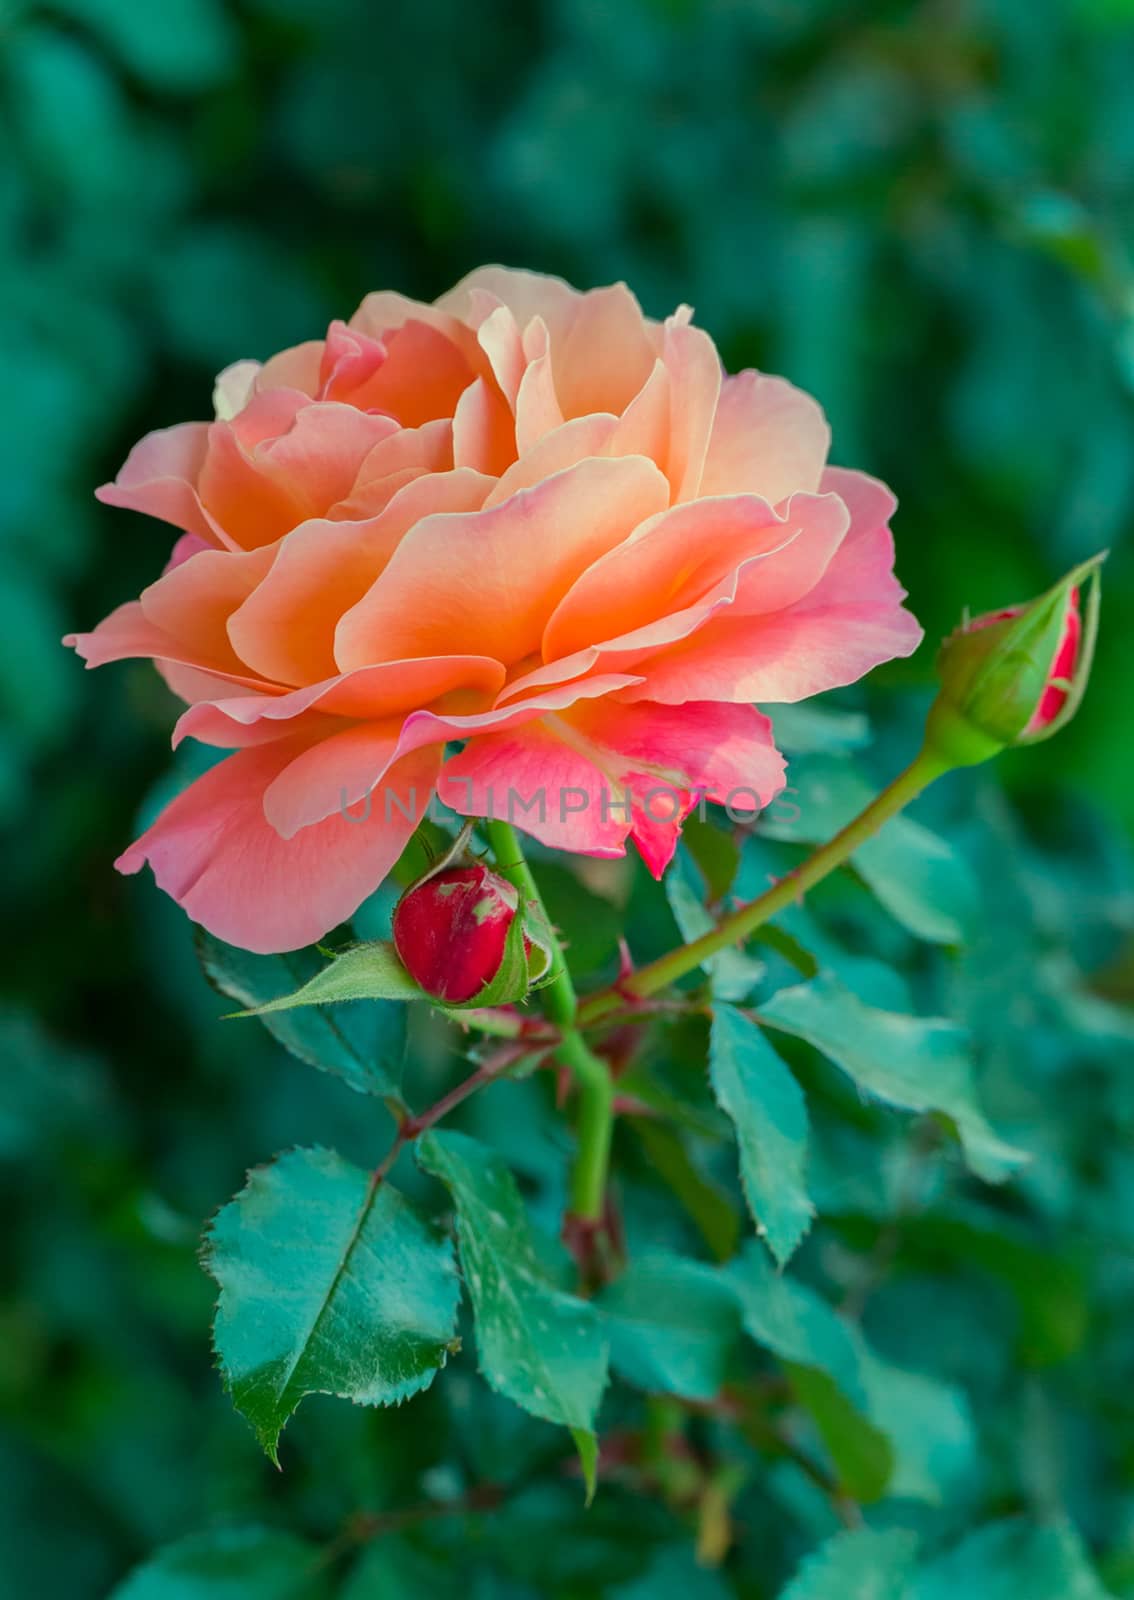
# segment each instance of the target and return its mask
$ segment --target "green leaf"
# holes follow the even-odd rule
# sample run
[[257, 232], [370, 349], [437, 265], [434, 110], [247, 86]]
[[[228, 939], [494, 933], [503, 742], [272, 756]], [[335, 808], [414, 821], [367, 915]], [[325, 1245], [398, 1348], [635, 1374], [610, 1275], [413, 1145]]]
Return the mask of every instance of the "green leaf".
[[970, 1168], [988, 1182], [1001, 1182], [1029, 1159], [1025, 1153], [1003, 1142], [990, 1127], [976, 1103], [967, 1031], [944, 1018], [925, 1019], [889, 1012], [865, 1004], [829, 974], [820, 974], [816, 979], [778, 992], [758, 1010], [761, 1018], [770, 1025], [807, 1041], [829, 1058], [864, 1091], [893, 1106], [917, 1112], [940, 1112], [954, 1122]]
[[1029, 1237], [1019, 1220], [970, 1208], [962, 1214], [926, 1216], [910, 1221], [911, 1238], [934, 1252], [945, 1250], [954, 1261], [978, 1268], [1003, 1281], [1016, 1296], [1019, 1312], [1019, 1359], [1030, 1366], [1056, 1365], [1067, 1360], [1081, 1350], [1090, 1330], [1090, 1298], [1084, 1263], [1078, 1257], [1078, 1248], [1052, 1249], [1049, 1243]]
[[294, 991], [325, 969], [314, 951], [308, 950], [279, 955], [255, 955], [228, 945], [199, 929], [197, 950], [206, 976], [215, 987], [251, 1012], [259, 1012], [268, 1031], [290, 1052], [311, 1065], [334, 1074], [356, 1090], [384, 1097], [398, 1091], [405, 1052], [406, 1010], [401, 1002], [378, 1002], [334, 1012], [322, 1008], [258, 1011]]
[[[916, 937], [930, 942], [952, 944], [965, 942], [977, 915], [977, 888], [967, 863], [947, 841], [907, 816], [894, 817], [853, 853], [852, 864], [883, 906]], [[874, 797], [876, 791], [851, 762], [823, 755], [792, 764], [792, 803], [782, 799], [761, 815], [759, 832], [766, 837], [797, 843], [824, 843], [861, 812]]]
[[870, 1504], [880, 1499], [886, 1492], [895, 1468], [895, 1454], [888, 1436], [849, 1399], [832, 1377], [813, 1368], [788, 1364], [787, 1370], [798, 1398], [808, 1411], [831, 1458], [839, 1485], [860, 1504]]
[[571, 1428], [572, 1437], [576, 1447], [584, 1479], [585, 1493], [585, 1503], [589, 1507], [593, 1502], [597, 1486], [597, 1472], [599, 1449], [596, 1434], [580, 1428]]
[[805, 1559], [792, 1582], [781, 1592], [780, 1600], [907, 1600], [918, 1543], [916, 1536], [903, 1530], [878, 1531], [863, 1529], [841, 1533], [830, 1539]]
[[274, 1163], [254, 1170], [244, 1190], [218, 1213], [205, 1238], [204, 1263], [220, 1287], [214, 1342], [227, 1387], [273, 1462], [281, 1428], [305, 1394], [330, 1393], [367, 1405], [396, 1403], [428, 1386], [450, 1349], [460, 1290], [450, 1243], [392, 1187], [325, 1149], [289, 1151]]
[[814, 1212], [804, 1181], [809, 1125], [804, 1095], [792, 1074], [752, 1020], [723, 1002], [716, 1007], [711, 1033], [710, 1076], [716, 1098], [735, 1126], [740, 1153], [740, 1170], [746, 1196], [758, 1230], [781, 1265], [787, 1261], [809, 1229]]
[[448, 1187], [456, 1208], [462, 1265], [475, 1316], [480, 1367], [489, 1385], [534, 1415], [592, 1434], [597, 1410], [607, 1378], [608, 1353], [596, 1308], [562, 1288], [568, 1261], [557, 1245], [535, 1233], [512, 1175], [496, 1155], [464, 1134], [432, 1131], [418, 1142], [420, 1164]]
[[728, 1269], [728, 1277], [739, 1298], [745, 1333], [784, 1363], [794, 1390], [813, 1418], [843, 1486], [857, 1501], [868, 1502], [881, 1498], [895, 1460], [888, 1439], [872, 1420], [856, 1332], [811, 1288], [777, 1272], [760, 1246], [750, 1244]]
[[673, 1394], [689, 1400], [710, 1401], [721, 1391], [741, 1329], [739, 1309], [735, 1293], [714, 1267], [675, 1256], [656, 1254], [634, 1258], [625, 1271], [596, 1301], [610, 1340], [610, 1363], [626, 1380], [647, 1391]]
[[895, 1464], [890, 1443], [868, 1415], [869, 1403], [856, 1334], [813, 1289], [775, 1272], [764, 1251], [751, 1244], [728, 1270], [728, 1278], [738, 1295], [745, 1330], [754, 1340], [785, 1363], [798, 1399], [807, 1408], [830, 1454], [841, 1484], [856, 1498], [866, 1503], [881, 1497]]
[[976, 1441], [965, 1395], [953, 1386], [883, 1361], [869, 1346], [856, 1326], [845, 1321], [810, 1287], [773, 1270], [764, 1253], [751, 1244], [727, 1270], [727, 1278], [739, 1298], [746, 1333], [787, 1365], [796, 1393], [811, 1414], [846, 1488], [865, 1503], [883, 1493], [939, 1504], [951, 1486], [971, 1471]]
[[392, 945], [384, 940], [355, 945], [336, 957], [313, 977], [293, 992], [237, 1014], [262, 1016], [294, 1008], [360, 1000], [396, 1000], [405, 1001], [424, 998], [421, 990], [403, 967]]
[[856, 1343], [850, 1328], [815, 1291], [793, 1278], [775, 1271], [765, 1252], [751, 1241], [726, 1270], [728, 1279], [738, 1297], [745, 1331], [760, 1345], [785, 1362], [817, 1369], [828, 1374], [859, 1408], [865, 1410], [867, 1399]]
[[1021, 1518], [996, 1523], [975, 1533], [942, 1558], [924, 1568], [909, 1600], [1065, 1600], [1108, 1600], [1108, 1594], [1093, 1571], [1079, 1535], [1069, 1523], [1057, 1522], [1043, 1526]]
[[928, 1376], [903, 1369], [882, 1360], [860, 1339], [860, 1370], [866, 1389], [870, 1419], [889, 1439], [893, 1453], [893, 1472], [886, 1489], [891, 1496], [918, 1500], [931, 1505], [943, 1504], [952, 1488], [964, 1483], [973, 1472], [977, 1443], [973, 1419], [963, 1390]]
[[224, 1528], [193, 1535], [161, 1550], [115, 1589], [109, 1600], [323, 1600], [328, 1593], [325, 1564], [318, 1548], [288, 1533], [266, 1528]]

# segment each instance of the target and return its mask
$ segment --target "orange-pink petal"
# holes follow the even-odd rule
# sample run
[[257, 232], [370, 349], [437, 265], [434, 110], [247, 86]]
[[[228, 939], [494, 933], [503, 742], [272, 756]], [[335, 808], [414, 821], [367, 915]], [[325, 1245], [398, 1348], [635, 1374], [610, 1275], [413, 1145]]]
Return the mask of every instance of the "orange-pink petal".
[[334, 649], [335, 631], [341, 617], [363, 598], [385, 567], [409, 529], [430, 513], [472, 511], [481, 504], [492, 480], [468, 469], [416, 477], [401, 488], [381, 514], [359, 522], [317, 519], [301, 524], [283, 539], [264, 578], [228, 620], [228, 635], [241, 659], [269, 678], [297, 686], [333, 677], [338, 670]]
[[407, 535], [366, 597], [342, 618], [336, 636], [336, 659], [344, 671], [387, 656], [433, 654], [454, 650], [493, 655], [508, 664], [534, 652], [559, 595], [592, 563], [667, 502], [667, 486], [659, 470], [643, 458], [588, 459], [486, 511], [425, 518]]
[[304, 747], [295, 741], [278, 741], [226, 757], [177, 797], [116, 863], [122, 873], [136, 873], [148, 861], [157, 882], [196, 921], [227, 942], [252, 952], [267, 953], [296, 949], [312, 943], [349, 916], [380, 883], [397, 860], [429, 801], [439, 764], [439, 752], [422, 749], [399, 763], [384, 779], [391, 806], [375, 807], [368, 819], [352, 822], [338, 813], [284, 841], [264, 815], [263, 797], [270, 784]]
[[723, 381], [699, 487], [701, 495], [758, 494], [777, 505], [794, 491], [818, 491], [830, 441], [830, 430], [818, 402], [785, 380], [748, 370]]
[[208, 445], [209, 423], [187, 423], [149, 433], [132, 449], [114, 482], [96, 489], [97, 498], [109, 505], [139, 511], [194, 534], [212, 545], [225, 543], [224, 536], [202, 506], [196, 486]]

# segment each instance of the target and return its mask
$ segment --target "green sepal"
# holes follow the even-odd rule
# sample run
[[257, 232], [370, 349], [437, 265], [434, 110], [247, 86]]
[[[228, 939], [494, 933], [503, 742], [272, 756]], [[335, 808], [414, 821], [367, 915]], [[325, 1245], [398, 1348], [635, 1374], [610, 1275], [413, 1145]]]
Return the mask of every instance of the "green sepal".
[[[974, 765], [990, 758], [1003, 748], [1048, 739], [1066, 725], [1079, 707], [1088, 680], [1097, 632], [1100, 586], [1098, 569], [1106, 554], [1102, 552], [1073, 569], [1042, 595], [1023, 608], [1018, 615], [977, 628], [965, 624], [946, 639], [938, 655], [937, 670], [942, 689], [929, 715], [926, 744], [953, 766]], [[1065, 686], [1067, 698], [1057, 714], [1042, 729], [1025, 732], [1052, 681], [1051, 672], [1063, 638], [1071, 592], [1079, 587], [1082, 632], [1074, 674]]]
[[328, 966], [295, 991], [249, 1009], [228, 1014], [232, 1017], [258, 1016], [295, 1007], [368, 999], [407, 1000], [422, 998], [422, 991], [402, 965], [392, 944], [386, 941], [373, 941], [353, 946], [335, 956]]
[[501, 964], [494, 978], [475, 995], [463, 1002], [446, 1002], [438, 1008], [451, 1012], [498, 1006], [522, 1001], [531, 991], [550, 982], [553, 976], [554, 935], [543, 911], [536, 901], [523, 902], [508, 927]]
[[530, 988], [527, 959], [525, 954], [523, 917], [517, 913], [508, 926], [501, 963], [495, 975], [477, 994], [462, 1002], [445, 1001], [442, 1009], [452, 1012], [503, 1005], [522, 1000]]

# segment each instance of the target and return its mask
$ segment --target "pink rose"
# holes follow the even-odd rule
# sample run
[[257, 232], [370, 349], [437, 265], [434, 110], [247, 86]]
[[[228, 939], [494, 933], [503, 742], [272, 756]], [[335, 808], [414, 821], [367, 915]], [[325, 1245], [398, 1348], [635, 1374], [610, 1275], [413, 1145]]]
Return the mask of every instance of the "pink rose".
[[[783, 380], [750, 371], [725, 377], [712, 342], [683, 309], [660, 325], [646, 318], [623, 284], [581, 294], [556, 278], [486, 267], [431, 306], [376, 293], [323, 340], [227, 369], [216, 384], [217, 419], [147, 435], [101, 498], [165, 519], [184, 531], [162, 577], [73, 644], [89, 665], [148, 655], [188, 706], [174, 733], [235, 751], [182, 793], [117, 863], [127, 873], [149, 861], [158, 883], [213, 933], [253, 951], [301, 947], [350, 915], [394, 864], [432, 794], [465, 815], [504, 814], [547, 845], [597, 856], [622, 855], [629, 835], [655, 875], [670, 861], [683, 820], [700, 796], [752, 810], [783, 786], [783, 763], [758, 703], [790, 702], [855, 680], [883, 660], [911, 653], [921, 636], [892, 571], [891, 493], [869, 476], [826, 466], [829, 431], [817, 403]], [[368, 820], [350, 822], [342, 812], [370, 804]]]

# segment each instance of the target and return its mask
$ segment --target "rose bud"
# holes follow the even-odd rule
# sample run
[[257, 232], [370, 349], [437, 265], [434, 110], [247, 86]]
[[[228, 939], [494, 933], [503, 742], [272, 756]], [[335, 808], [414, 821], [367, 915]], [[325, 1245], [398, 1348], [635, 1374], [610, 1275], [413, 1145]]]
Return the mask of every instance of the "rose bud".
[[449, 1006], [504, 1003], [521, 999], [548, 964], [544, 944], [526, 913], [518, 917], [519, 895], [514, 885], [482, 864], [442, 867], [409, 888], [395, 907], [392, 925], [394, 945], [404, 966], [427, 995]]
[[941, 688], [927, 723], [927, 746], [950, 766], [980, 763], [1005, 747], [1034, 743], [1052, 736], [1074, 716], [1087, 684], [1097, 629], [1100, 555], [1074, 569], [1050, 590], [1036, 599], [967, 621], [944, 642], [937, 665]]

